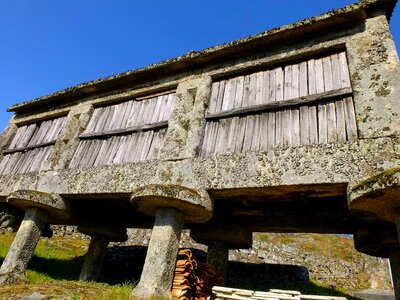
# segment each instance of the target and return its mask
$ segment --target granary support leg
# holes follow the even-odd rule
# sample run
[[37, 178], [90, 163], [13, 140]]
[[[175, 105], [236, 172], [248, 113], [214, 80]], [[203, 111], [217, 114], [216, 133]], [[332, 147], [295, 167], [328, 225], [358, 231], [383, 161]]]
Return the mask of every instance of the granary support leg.
[[84, 281], [96, 281], [99, 277], [101, 269], [109, 242], [107, 238], [97, 235], [93, 235], [90, 241], [87, 253], [85, 254], [84, 261], [79, 278], [79, 280]]
[[399, 300], [400, 298], [400, 252], [396, 251], [396, 253], [392, 252], [389, 259], [392, 277], [393, 285], [396, 299]]
[[8, 197], [7, 202], [14, 206], [25, 210], [24, 218], [21, 224], [12, 244], [0, 269], [0, 285], [12, 284], [21, 281], [27, 281], [25, 274], [26, 269], [44, 229], [45, 229], [49, 219], [68, 219], [70, 216], [69, 204], [60, 195], [27, 190], [22, 190], [11, 193]]
[[137, 287], [132, 291], [131, 296], [141, 298], [157, 297], [158, 298], [171, 298], [171, 288], [181, 233], [183, 225], [183, 213], [173, 208], [159, 208], [156, 213], [155, 220], [144, 266], [140, 281]]
[[211, 264], [216, 267], [216, 269], [220, 272], [224, 279], [226, 279], [227, 273], [228, 264], [229, 256], [229, 249], [227, 243], [226, 243], [222, 241], [212, 241], [208, 243], [208, 247], [207, 262]]
[[99, 277], [109, 242], [111, 241], [118, 242], [123, 242], [127, 240], [127, 233], [125, 227], [112, 224], [106, 224], [95, 221], [87, 221], [87, 222], [78, 226], [78, 231], [91, 237], [90, 243], [86, 254], [84, 260], [79, 278], [82, 281], [96, 281]]
[[39, 240], [41, 233], [45, 226], [48, 218], [48, 213], [40, 208], [29, 208], [26, 212], [23, 220], [16, 235], [10, 248], [0, 269], [0, 285], [12, 284], [21, 281], [27, 281], [25, 274], [27, 267]]

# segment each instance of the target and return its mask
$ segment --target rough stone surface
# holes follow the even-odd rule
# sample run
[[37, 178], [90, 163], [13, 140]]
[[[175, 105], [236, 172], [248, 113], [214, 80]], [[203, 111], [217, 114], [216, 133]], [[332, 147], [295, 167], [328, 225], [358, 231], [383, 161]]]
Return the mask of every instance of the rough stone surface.
[[26, 281], [25, 272], [28, 264], [32, 256], [40, 237], [42, 231], [47, 221], [48, 213], [40, 208], [29, 208], [26, 213], [23, 220], [11, 246], [6, 256], [0, 269], [0, 285], [13, 284], [17, 282]]
[[94, 234], [91, 238], [87, 252], [85, 255], [84, 260], [79, 278], [79, 280], [84, 281], [96, 281], [99, 277], [104, 259], [109, 241], [108, 239]]
[[142, 273], [139, 284], [134, 289], [131, 294], [132, 297], [145, 298], [145, 299], [150, 297], [171, 298], [171, 289], [176, 259], [183, 222], [183, 214], [175, 209], [169, 208], [160, 208], [157, 212], [154, 226], [152, 232], [144, 267]]
[[177, 105], [174, 111], [172, 118], [169, 122], [169, 130], [165, 139], [164, 145], [160, 154], [160, 159], [166, 160], [173, 159], [182, 159], [195, 157], [199, 151], [204, 133], [203, 134], [206, 122], [204, 118], [211, 91], [212, 78], [208, 76], [198, 78], [190, 79], [178, 85], [176, 92], [177, 101]]
[[48, 213], [50, 218], [55, 219], [68, 219], [70, 216], [70, 209], [69, 204], [67, 201], [57, 194], [52, 194], [31, 190], [20, 190], [12, 193], [8, 196], [7, 201], [10, 204], [25, 210], [32, 207], [36, 207], [40, 208]]
[[349, 207], [359, 215], [368, 218], [374, 218], [389, 222], [396, 222], [398, 214], [397, 212], [400, 207], [400, 200], [399, 196], [400, 186], [400, 166], [386, 170], [364, 180], [353, 186], [350, 186], [349, 191]]
[[205, 190], [198, 190], [176, 185], [147, 185], [136, 189], [132, 193], [131, 198], [132, 204], [144, 213], [154, 216], [159, 208], [166, 207], [173, 208], [183, 213], [185, 222], [190, 223], [195, 223], [206, 222], [212, 217], [213, 203]]

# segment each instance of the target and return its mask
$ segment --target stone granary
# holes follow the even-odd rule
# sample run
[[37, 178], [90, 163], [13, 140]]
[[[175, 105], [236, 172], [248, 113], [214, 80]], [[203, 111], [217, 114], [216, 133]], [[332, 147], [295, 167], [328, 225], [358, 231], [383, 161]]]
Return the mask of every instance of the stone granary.
[[140, 282], [131, 295], [137, 297], [170, 296], [173, 271], [182, 228], [189, 228], [194, 239], [209, 246], [209, 258], [223, 273], [226, 266], [228, 249], [250, 247], [252, 232], [353, 233], [358, 251], [390, 258], [398, 300], [400, 296], [400, 257], [398, 232], [395, 227], [400, 225], [400, 170], [400, 69], [397, 53], [388, 25], [396, 0], [362, 0], [344, 8], [253, 36], [124, 73], [82, 84], [50, 95], [12, 106], [9, 110], [15, 114], [0, 139], [0, 199], [2, 208], [17, 207], [26, 213], [0, 271], [1, 284], [8, 284], [24, 279], [25, 269], [40, 236], [48, 224], [71, 224], [92, 237], [80, 278], [84, 280], [96, 279], [107, 242], [126, 239], [126, 228], [154, 228]]

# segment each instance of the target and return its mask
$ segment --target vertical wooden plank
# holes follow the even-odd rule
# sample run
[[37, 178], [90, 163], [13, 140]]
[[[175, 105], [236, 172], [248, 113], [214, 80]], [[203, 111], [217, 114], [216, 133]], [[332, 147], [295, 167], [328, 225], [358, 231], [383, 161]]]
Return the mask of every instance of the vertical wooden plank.
[[340, 74], [341, 80], [341, 84], [342, 88], [349, 87], [351, 87], [351, 84], [349, 71], [346, 54], [345, 52], [340, 52], [342, 53], [339, 53]]
[[134, 100], [132, 104], [132, 106], [126, 125], [126, 127], [130, 127], [134, 126], [137, 116], [139, 112], [141, 103], [140, 101], [136, 101]]
[[307, 62], [301, 62], [299, 66], [299, 95], [300, 97], [307, 96], [308, 94], [308, 77]]
[[40, 170], [47, 170], [49, 168], [50, 164], [49, 158], [51, 154], [53, 151], [53, 146], [49, 146], [45, 148], [45, 151], [40, 168]]
[[32, 125], [28, 125], [28, 126], [22, 137], [18, 143], [17, 146], [17, 148], [19, 148], [27, 146], [32, 137], [35, 132], [36, 128], [37, 130], [37, 125], [35, 124], [30, 124]]
[[270, 98], [270, 84], [269, 71], [262, 72], [263, 74], [263, 79], [262, 77], [263, 82], [262, 99], [262, 103], [267, 103], [272, 102]]
[[238, 108], [242, 107], [242, 103], [244, 86], [244, 76], [239, 76], [238, 78], [237, 76], [236, 87], [234, 103], [234, 108]]
[[113, 160], [113, 164], [118, 164], [122, 163], [123, 157], [126, 150], [125, 145], [126, 147], [127, 137], [125, 136], [121, 136], [119, 137], [120, 141], [118, 148], [116, 149], [116, 153], [114, 158]]
[[257, 83], [257, 75], [258, 74], [254, 73], [249, 76], [250, 83], [249, 81], [249, 87], [248, 102], [248, 106], [252, 106], [256, 105], [256, 101]]
[[284, 100], [287, 100], [292, 98], [292, 94], [291, 96], [292, 90], [292, 66], [290, 65], [284, 67]]
[[259, 72], [255, 74], [256, 78], [256, 100], [256, 105], [258, 105], [264, 103], [263, 101], [264, 87], [264, 77], [263, 73], [265, 72]]
[[247, 107], [249, 106], [249, 102], [250, 84], [250, 75], [245, 75], [244, 78], [243, 96], [242, 99], [242, 107]]
[[117, 114], [113, 125], [113, 129], [120, 129], [123, 127], [121, 126], [124, 116], [124, 115], [126, 111], [127, 102], [126, 102], [116, 105], [116, 114]]
[[316, 94], [316, 90], [315, 65], [315, 61], [316, 60], [312, 59], [307, 62], [308, 86], [308, 95]]
[[328, 135], [327, 128], [327, 112], [326, 105], [324, 104], [318, 104], [318, 138], [319, 144], [324, 144], [328, 142], [327, 135]]
[[157, 97], [149, 99], [149, 105], [147, 117], [144, 124], [151, 124], [151, 121], [153, 117], [157, 102]]
[[131, 101], [127, 101], [126, 104], [124, 115], [124, 116], [121, 123], [120, 127], [121, 129], [126, 128], [127, 128], [128, 119], [131, 113], [133, 104], [133, 100], [129, 100]]
[[259, 150], [262, 151], [264, 151], [268, 149], [268, 140], [269, 136], [268, 127], [269, 121], [268, 117], [268, 113], [264, 113], [260, 115], [260, 128], [259, 132], [260, 138]]
[[337, 142], [337, 135], [336, 116], [336, 111], [335, 104], [333, 101], [330, 101], [326, 103], [327, 108], [327, 125], [328, 141], [329, 143], [336, 142]]
[[358, 137], [356, 121], [354, 106], [353, 100], [352, 97], [346, 97], [344, 100], [346, 127], [347, 136], [349, 141], [356, 141]]
[[10, 155], [4, 155], [1, 160], [0, 163], [0, 174], [3, 174], [5, 166], [6, 166], [9, 159]]
[[333, 77], [332, 66], [330, 56], [326, 57], [325, 57], [322, 59], [323, 65], [324, 83], [325, 91], [329, 91], [333, 90], [333, 80], [332, 75]]
[[313, 105], [308, 107], [309, 117], [309, 124], [310, 128], [309, 132], [310, 138], [310, 144], [318, 144], [318, 122], [317, 111], [317, 107]]
[[104, 116], [105, 114], [106, 116], [108, 112], [107, 111], [108, 108], [104, 107], [100, 107], [99, 109], [98, 107], [99, 113], [97, 114], [97, 118], [95, 121], [95, 125], [93, 131], [94, 132], [99, 132], [103, 129], [106, 119]]
[[315, 62], [315, 69], [316, 87], [316, 93], [322, 93], [325, 91], [324, 84], [324, 76], [322, 59], [316, 59]]
[[251, 144], [253, 137], [254, 131], [254, 127], [255, 119], [254, 115], [250, 115], [246, 116], [246, 129], [244, 138], [244, 142], [242, 152], [250, 151], [251, 149]]
[[339, 89], [341, 88], [341, 84], [340, 67], [339, 59], [338, 54], [334, 54], [332, 55], [331, 56], [332, 74], [333, 88], [334, 90]]
[[200, 156], [204, 157], [207, 156], [207, 148], [209, 143], [210, 143], [212, 127], [212, 123], [211, 121], [207, 121], [206, 123], [204, 136], [203, 138], [201, 151], [200, 152]]
[[300, 116], [300, 144], [302, 145], [306, 145], [310, 144], [310, 133], [309, 114], [309, 110], [308, 106], [301, 106], [299, 110]]
[[276, 68], [275, 71], [275, 81], [276, 79], [275, 88], [275, 101], [280, 101], [284, 99], [284, 73], [282, 68]]
[[275, 114], [276, 120], [276, 125], [275, 123], [276, 128], [275, 133], [275, 146], [278, 147], [282, 147], [283, 145], [283, 123], [283, 113], [280, 109], [279, 111], [276, 111], [276, 116]]
[[218, 99], [219, 86], [220, 82], [213, 82], [212, 85], [211, 95], [210, 98], [208, 111], [211, 115], [212, 114], [216, 112], [216, 108]]
[[225, 86], [226, 82], [225, 80], [221, 80], [219, 84], [219, 88], [218, 95], [217, 104], [215, 110], [216, 113], [221, 112], [223, 102], [225, 91]]
[[222, 107], [222, 111], [224, 111], [232, 109], [234, 106], [235, 97], [236, 85], [236, 78], [232, 78], [226, 81], [225, 91], [223, 99]]
[[206, 149], [206, 156], [210, 156], [214, 155], [215, 149], [215, 145], [217, 137], [218, 125], [218, 121], [211, 121], [210, 124], [210, 136]]
[[226, 138], [229, 126], [229, 118], [223, 118], [225, 119], [220, 119], [218, 122], [218, 135], [216, 140], [215, 153], [217, 155], [224, 153], [225, 151]]
[[155, 106], [154, 111], [151, 117], [150, 123], [155, 123], [159, 120], [160, 110], [161, 112], [162, 100], [162, 96], [158, 96], [160, 97], [155, 98]]
[[275, 139], [276, 131], [276, 113], [274, 112], [269, 112], [268, 115], [268, 147], [270, 148], [274, 148], [276, 145]]
[[226, 153], [232, 153], [235, 151], [235, 147], [239, 125], [239, 117], [234, 117], [231, 119], [229, 133], [228, 135], [226, 149]]
[[57, 128], [58, 119], [54, 119], [49, 121], [48, 122], [48, 126], [46, 131], [47, 131], [42, 140], [42, 143], [45, 143], [51, 141], [53, 138], [54, 132]]
[[100, 110], [99, 108], [95, 108], [93, 113], [87, 126], [84, 132], [85, 133], [93, 133], [97, 122], [96, 121], [100, 112]]
[[282, 134], [283, 132], [283, 146], [285, 147], [292, 146], [292, 119], [291, 110], [289, 109], [283, 110]]
[[26, 125], [18, 128], [17, 132], [12, 140], [11, 145], [10, 143], [9, 149], [13, 149], [17, 148], [16, 146], [26, 130], [27, 126]]
[[295, 147], [298, 146], [300, 146], [300, 113], [298, 108], [296, 108], [291, 110], [292, 126], [291, 145]]
[[300, 72], [298, 64], [294, 64], [293, 66], [292, 64], [292, 85], [291, 94], [291, 98], [298, 98], [300, 95], [300, 76], [299, 72]]
[[238, 153], [244, 151], [244, 142], [246, 130], [247, 117], [239, 117], [239, 126], [237, 135], [237, 139], [235, 145], [235, 152]]
[[276, 74], [275, 70], [270, 70], [269, 73], [269, 98], [270, 102], [274, 102], [276, 99], [277, 84], [276, 79]]
[[99, 113], [97, 117], [97, 121], [96, 125], [93, 130], [93, 132], [99, 132], [103, 131], [110, 130], [111, 125], [110, 127], [112, 117], [114, 113], [115, 107], [113, 106], [112, 106], [105, 108], [101, 108], [101, 113]]
[[261, 125], [260, 123], [261, 121], [260, 116], [261, 115], [257, 114], [252, 117], [254, 118], [253, 121], [254, 125], [253, 126], [252, 136], [250, 150], [253, 151], [259, 151], [260, 145], [260, 138], [261, 140], [260, 133], [260, 129]]
[[130, 134], [128, 140], [129, 140], [128, 145], [126, 148], [127, 150], [124, 156], [123, 160], [130, 163], [135, 162], [136, 159], [135, 154], [137, 152], [136, 149], [140, 146], [138, 142], [139, 137], [139, 133], [135, 132], [137, 133], [134, 133]]
[[338, 141], [341, 142], [346, 142], [346, 127], [345, 118], [344, 105], [343, 100], [338, 100], [335, 102], [336, 112], [337, 134]]
[[163, 120], [168, 121], [171, 117], [175, 109], [176, 103], [176, 93], [172, 93], [168, 95], [168, 97], [167, 108], [163, 117]]
[[144, 132], [143, 137], [141, 150], [138, 154], [139, 158], [139, 161], [145, 161], [148, 155], [149, 149], [150, 148], [153, 136], [153, 131], [149, 130], [151, 131], [148, 131]]

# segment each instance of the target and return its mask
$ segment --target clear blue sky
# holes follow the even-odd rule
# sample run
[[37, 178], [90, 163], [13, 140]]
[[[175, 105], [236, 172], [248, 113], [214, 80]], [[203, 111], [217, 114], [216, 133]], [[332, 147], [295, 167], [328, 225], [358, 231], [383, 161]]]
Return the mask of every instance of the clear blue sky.
[[[9, 1], [3, 0], [0, 4], [0, 133], [7, 124], [12, 115], [5, 110], [11, 105], [36, 98], [84, 82], [148, 65], [184, 54], [191, 50], [199, 50], [234, 40], [316, 15], [355, 2], [355, 0], [247, 0], [207, 0], [199, 1], [183, 0], [143, 1], [121, 0], [27, 0]], [[392, 18], [391, 28], [397, 42], [400, 46], [400, 8], [397, 7]]]

